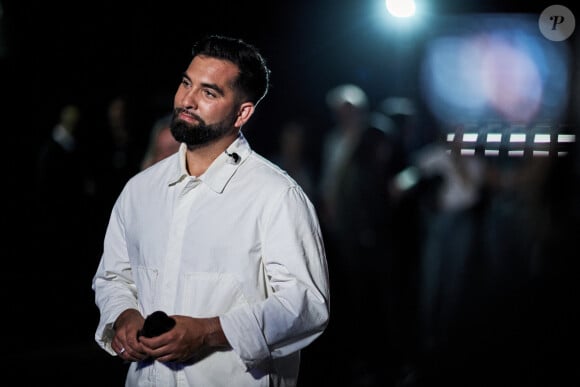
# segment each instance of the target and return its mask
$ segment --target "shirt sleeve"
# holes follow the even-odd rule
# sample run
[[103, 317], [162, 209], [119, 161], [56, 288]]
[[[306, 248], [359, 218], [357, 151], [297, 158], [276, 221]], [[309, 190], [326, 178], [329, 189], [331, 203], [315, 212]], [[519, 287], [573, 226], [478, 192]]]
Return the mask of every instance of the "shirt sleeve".
[[269, 285], [270, 295], [264, 301], [230, 311], [220, 317], [223, 330], [233, 349], [240, 356], [246, 367], [251, 368], [271, 358], [280, 358], [296, 352], [305, 347], [322, 334], [328, 323], [329, 315], [329, 290], [328, 271], [321, 231], [314, 207], [302, 190], [298, 186], [293, 186], [268, 204], [264, 217], [261, 246], [266, 276]]
[[115, 354], [111, 347], [111, 341], [114, 335], [113, 325], [118, 316], [125, 310], [129, 308], [138, 309], [136, 286], [133, 280], [126, 244], [124, 237], [125, 233], [122, 218], [122, 197], [120, 197], [113, 209], [105, 235], [104, 250], [96, 272], [93, 278], [92, 287], [95, 293], [95, 301], [100, 313], [100, 318], [95, 335], [97, 344], [111, 354]]

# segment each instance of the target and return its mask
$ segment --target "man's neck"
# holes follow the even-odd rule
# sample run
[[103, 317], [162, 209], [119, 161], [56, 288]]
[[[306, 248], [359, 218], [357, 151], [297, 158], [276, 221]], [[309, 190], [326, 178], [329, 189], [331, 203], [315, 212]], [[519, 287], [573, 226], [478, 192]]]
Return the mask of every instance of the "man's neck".
[[235, 141], [238, 136], [238, 132], [234, 134], [225, 136], [217, 141], [204, 146], [192, 149], [187, 148], [186, 155], [186, 164], [188, 172], [191, 176], [199, 176], [203, 174], [218, 156], [222, 153]]

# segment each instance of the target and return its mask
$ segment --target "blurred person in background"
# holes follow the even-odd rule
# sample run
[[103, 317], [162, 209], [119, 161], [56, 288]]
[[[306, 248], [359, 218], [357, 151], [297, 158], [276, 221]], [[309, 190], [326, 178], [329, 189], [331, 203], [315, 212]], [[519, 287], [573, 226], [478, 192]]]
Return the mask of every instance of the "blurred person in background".
[[[53, 327], [55, 331], [66, 324], [71, 307], [75, 309], [80, 323], [70, 327], [66, 335], [50, 336], [59, 345], [73, 344], [90, 338], [81, 322], [93, 319], [96, 309], [88, 307], [87, 302], [93, 298], [84, 284], [92, 277], [92, 269], [98, 260], [98, 243], [92, 220], [95, 208], [95, 183], [87, 162], [82, 139], [83, 124], [81, 106], [76, 103], [65, 103], [60, 110], [57, 122], [41, 147], [36, 160], [36, 188], [34, 197], [37, 210], [34, 215], [35, 242], [32, 248], [36, 251], [34, 255], [39, 257], [32, 274], [43, 293], [52, 302], [39, 305], [43, 316], [51, 316], [42, 323], [46, 329]], [[66, 279], [56, 281], [55, 277]], [[74, 267], [74, 274], [69, 271]]]
[[139, 171], [142, 155], [142, 150], [133, 133], [130, 108], [130, 98], [123, 94], [119, 94], [109, 99], [106, 104], [103, 118], [103, 122], [99, 122], [97, 128], [91, 134], [92, 142], [91, 155], [92, 168], [95, 172], [97, 188], [97, 198], [99, 199], [103, 217], [102, 221], [103, 229], [107, 222], [108, 216], [116, 198], [129, 178]]
[[171, 122], [172, 114], [167, 115], [162, 117], [155, 122], [151, 130], [149, 140], [141, 165], [141, 169], [145, 169], [150, 166], [159, 161], [178, 151], [180, 143], [176, 141], [171, 132]]
[[[336, 322], [333, 333], [344, 338], [360, 321], [360, 316], [374, 316], [365, 322], [365, 329], [373, 333], [373, 339], [348, 341], [345, 346], [348, 357], [339, 357], [337, 361], [347, 361], [342, 365], [352, 385], [380, 385], [391, 377], [390, 361], [385, 367], [385, 359], [391, 355], [390, 344], [387, 340], [388, 326], [392, 318], [388, 313], [389, 274], [389, 261], [392, 257], [390, 236], [391, 220], [387, 185], [390, 165], [394, 154], [391, 139], [384, 128], [371, 119], [370, 105], [366, 92], [355, 84], [341, 84], [329, 90], [326, 95], [326, 101], [334, 123], [323, 139], [323, 146], [320, 184], [318, 188], [320, 203], [321, 220], [329, 251], [329, 265], [334, 281], [333, 293], [339, 301], [335, 304]], [[373, 349], [381, 345], [385, 357], [377, 357]]]
[[315, 172], [313, 162], [309, 158], [306, 139], [307, 131], [309, 130], [308, 125], [305, 120], [297, 119], [292, 119], [283, 123], [279, 135], [277, 152], [272, 156], [273, 161], [286, 171], [295, 179], [304, 190], [312, 201], [316, 204], [317, 200], [315, 189]]

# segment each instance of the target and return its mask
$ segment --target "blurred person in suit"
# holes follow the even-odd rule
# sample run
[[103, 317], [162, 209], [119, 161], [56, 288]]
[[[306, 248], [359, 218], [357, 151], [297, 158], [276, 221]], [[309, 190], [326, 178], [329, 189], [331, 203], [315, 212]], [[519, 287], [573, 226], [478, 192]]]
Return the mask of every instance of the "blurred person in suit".
[[[329, 264], [335, 285], [332, 291], [336, 296], [335, 312], [337, 316], [334, 334], [342, 337], [350, 332], [353, 326], [360, 323], [360, 316], [374, 316], [364, 324], [374, 334], [374, 340], [345, 342], [345, 350], [352, 356], [336, 359], [345, 362], [344, 367], [353, 385], [382, 385], [390, 376], [389, 367], [385, 367], [385, 359], [390, 353], [387, 335], [390, 330], [387, 325], [393, 320], [389, 313], [389, 265], [392, 258], [390, 234], [391, 222], [388, 188], [390, 166], [394, 152], [392, 139], [386, 129], [371, 113], [368, 96], [362, 88], [354, 84], [341, 84], [329, 90], [326, 95], [327, 106], [334, 122], [332, 127], [323, 138], [321, 177], [318, 192], [320, 203], [321, 221], [329, 252]], [[375, 355], [374, 349], [378, 345], [384, 348], [385, 357], [381, 359]]]
[[287, 121], [282, 124], [278, 140], [278, 147], [277, 152], [272, 156], [273, 161], [290, 174], [301, 186], [315, 204], [317, 203], [317, 198], [315, 190], [315, 172], [314, 163], [309, 157], [307, 146], [307, 136], [308, 127], [307, 120], [296, 118]]

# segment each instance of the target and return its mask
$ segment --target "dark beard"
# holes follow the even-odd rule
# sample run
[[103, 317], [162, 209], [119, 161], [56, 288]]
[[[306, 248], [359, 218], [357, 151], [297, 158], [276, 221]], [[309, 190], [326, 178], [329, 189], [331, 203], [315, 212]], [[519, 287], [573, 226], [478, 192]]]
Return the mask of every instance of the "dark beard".
[[234, 113], [225, 119], [217, 123], [209, 125], [200, 117], [196, 115], [193, 116], [198, 120], [198, 123], [192, 125], [177, 118], [179, 114], [183, 109], [178, 108], [174, 110], [170, 128], [174, 138], [179, 142], [185, 143], [189, 149], [198, 148], [213, 142], [223, 137], [231, 131], [234, 130], [233, 124], [236, 118]]

